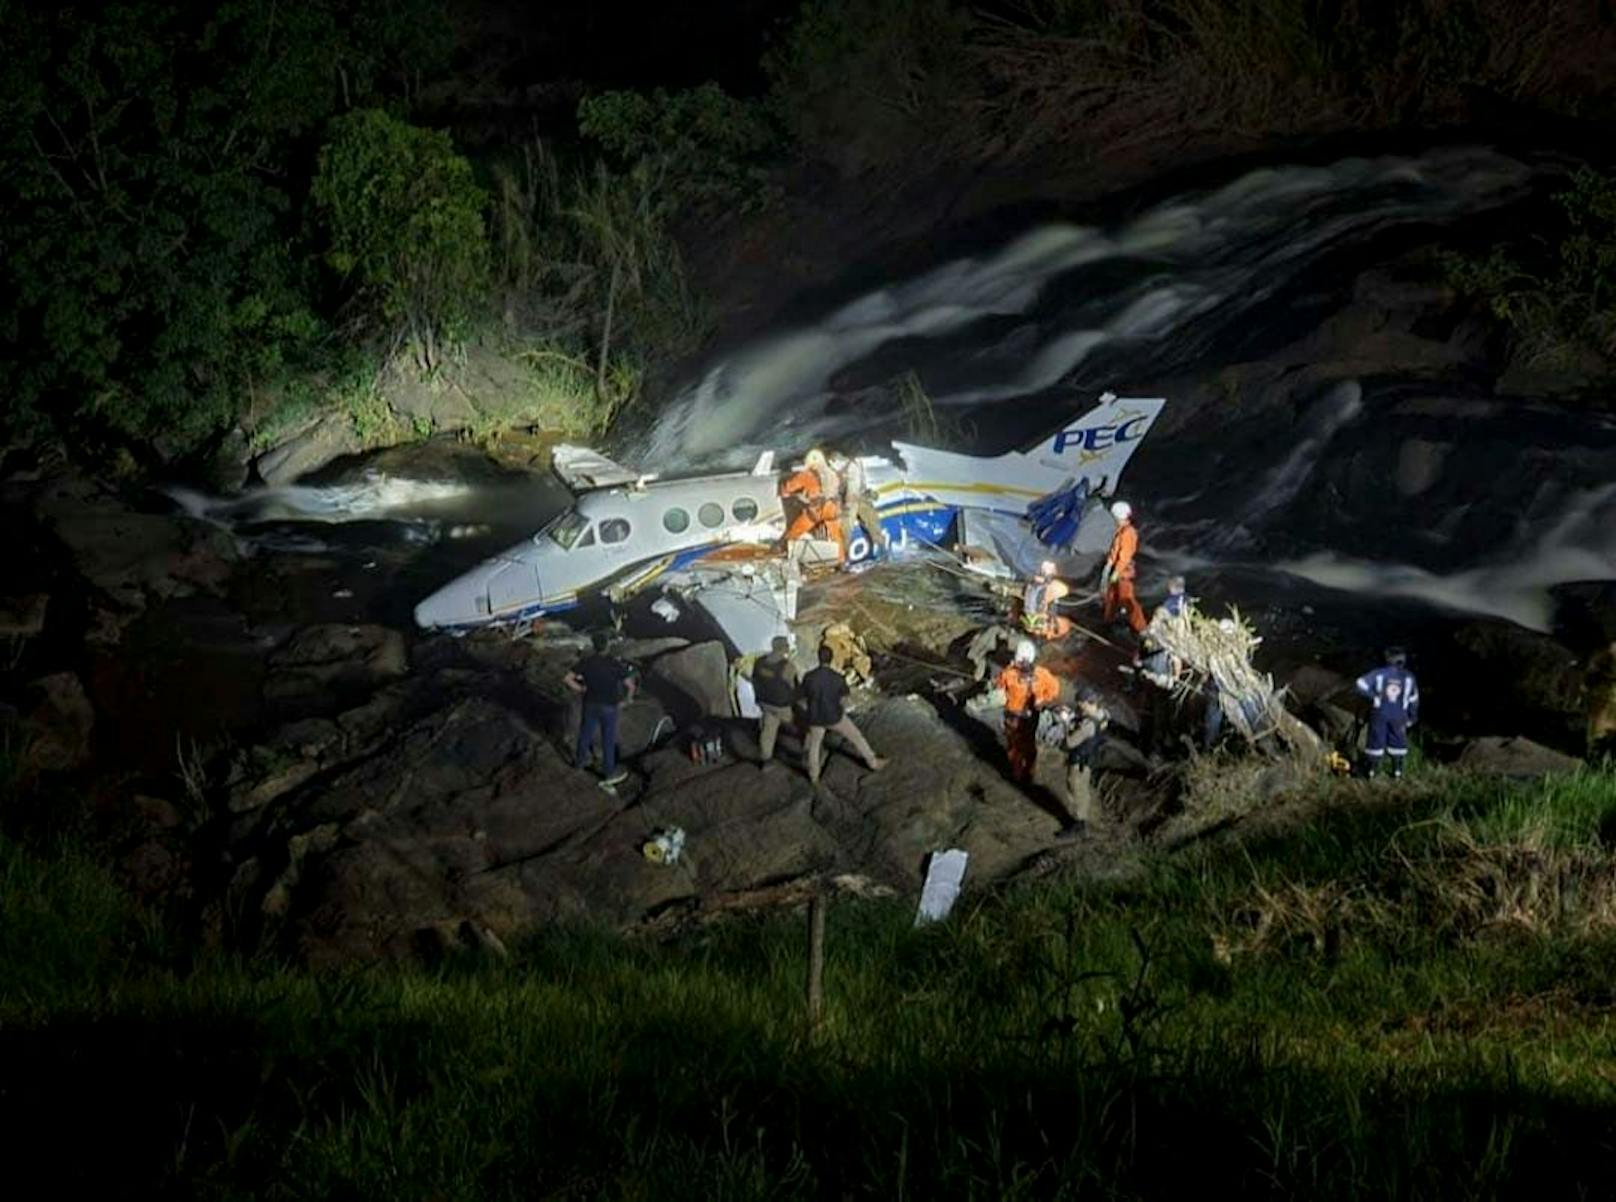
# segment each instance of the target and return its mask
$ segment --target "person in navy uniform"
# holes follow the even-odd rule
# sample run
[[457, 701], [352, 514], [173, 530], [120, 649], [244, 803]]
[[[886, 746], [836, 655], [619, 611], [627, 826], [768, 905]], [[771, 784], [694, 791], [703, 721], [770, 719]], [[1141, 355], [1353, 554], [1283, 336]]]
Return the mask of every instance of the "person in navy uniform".
[[1372, 706], [1366, 749], [1365, 775], [1374, 775], [1383, 760], [1389, 759], [1392, 777], [1402, 777], [1407, 753], [1407, 728], [1417, 720], [1419, 695], [1416, 679], [1406, 668], [1406, 654], [1402, 648], [1393, 647], [1386, 650], [1386, 665], [1367, 673], [1356, 681], [1356, 690], [1370, 700]]

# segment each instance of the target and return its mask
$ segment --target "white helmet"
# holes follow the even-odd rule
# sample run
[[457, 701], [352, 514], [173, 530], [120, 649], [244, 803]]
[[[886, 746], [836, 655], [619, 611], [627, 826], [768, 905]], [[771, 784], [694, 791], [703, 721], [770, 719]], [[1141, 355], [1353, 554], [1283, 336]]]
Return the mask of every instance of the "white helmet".
[[1031, 664], [1035, 661], [1037, 653], [1035, 645], [1032, 641], [1023, 639], [1015, 646], [1014, 659], [1017, 664]]
[[1110, 505], [1110, 513], [1119, 523], [1128, 520], [1132, 513], [1131, 505], [1127, 501], [1119, 500]]
[[809, 451], [805, 458], [805, 465], [809, 468], [818, 470], [827, 466], [826, 458], [822, 450], [816, 448]]
[[1052, 578], [1056, 575], [1057, 569], [1054, 562], [1045, 560], [1039, 565], [1038, 574], [1041, 577]]

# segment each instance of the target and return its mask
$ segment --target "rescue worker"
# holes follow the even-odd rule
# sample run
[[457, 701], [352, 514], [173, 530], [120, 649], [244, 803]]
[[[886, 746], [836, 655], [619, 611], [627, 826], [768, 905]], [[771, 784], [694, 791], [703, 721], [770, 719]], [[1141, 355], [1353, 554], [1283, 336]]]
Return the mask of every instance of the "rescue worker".
[[1416, 678], [1406, 667], [1406, 652], [1398, 646], [1386, 649], [1386, 665], [1364, 675], [1354, 683], [1357, 691], [1370, 700], [1372, 705], [1366, 749], [1365, 775], [1374, 775], [1383, 759], [1389, 758], [1392, 778], [1402, 777], [1407, 753], [1407, 728], [1417, 720], [1419, 696]]
[[805, 703], [808, 732], [805, 745], [805, 765], [810, 782], [818, 784], [821, 770], [821, 750], [826, 731], [834, 731], [847, 740], [872, 772], [880, 770], [888, 761], [876, 755], [864, 737], [844, 711], [849, 689], [846, 678], [832, 666], [834, 652], [828, 645], [821, 645], [818, 651], [818, 666], [803, 676], [798, 687], [798, 696]]
[[1065, 730], [1061, 744], [1066, 754], [1066, 788], [1072, 821], [1059, 833], [1062, 838], [1080, 836], [1094, 819], [1093, 774], [1105, 742], [1105, 732], [1109, 722], [1109, 714], [1092, 690], [1084, 688], [1079, 691], [1075, 710], [1067, 710], [1063, 715]]
[[1186, 593], [1186, 580], [1182, 575], [1175, 575], [1170, 577], [1167, 583], [1167, 595], [1155, 612], [1174, 619], [1184, 617], [1189, 611], [1190, 600]]
[[800, 509], [788, 528], [785, 537], [788, 549], [795, 556], [800, 541], [820, 531], [823, 537], [838, 544], [838, 562], [842, 562], [841, 535], [837, 519], [839, 512], [836, 499], [839, 483], [830, 468], [822, 451], [814, 449], [806, 455], [804, 467], [790, 476], [779, 491], [782, 498], [797, 497]]
[[1144, 748], [1148, 756], [1158, 754], [1170, 743], [1174, 713], [1174, 695], [1184, 671], [1183, 662], [1166, 648], [1154, 641], [1147, 632], [1143, 637], [1136, 667], [1138, 677], [1144, 681], [1148, 689], [1143, 736]]
[[1117, 525], [1101, 575], [1101, 586], [1104, 593], [1104, 621], [1111, 622], [1119, 610], [1125, 610], [1129, 625], [1136, 635], [1143, 631], [1148, 623], [1134, 591], [1135, 568], [1134, 561], [1138, 548], [1139, 534], [1131, 519], [1132, 509], [1128, 502], [1118, 500], [1109, 509]]
[[793, 710], [801, 675], [790, 657], [790, 640], [785, 636], [774, 636], [769, 653], [755, 660], [749, 676], [761, 714], [759, 732], [760, 768], [771, 767], [778, 733], [782, 726], [791, 726], [794, 720]]
[[582, 710], [574, 757], [574, 766], [582, 768], [590, 762], [595, 733], [599, 732], [602, 749], [602, 785], [610, 787], [626, 779], [629, 773], [619, 769], [617, 763], [617, 726], [620, 703], [633, 698], [637, 684], [635, 669], [626, 662], [606, 654], [611, 638], [604, 630], [591, 634], [592, 653], [580, 660], [564, 679], [564, 686], [582, 698]]
[[863, 524], [869, 544], [869, 554], [872, 558], [887, 551], [889, 542], [868, 487], [866, 471], [859, 459], [837, 454], [831, 458], [831, 466], [841, 477], [842, 520], [839, 524], [841, 534], [842, 556], [845, 565], [854, 523]]
[[1039, 711], [1053, 704], [1059, 696], [1060, 688], [1058, 679], [1046, 669], [1036, 664], [1036, 649], [1032, 641], [1024, 639], [1017, 644], [1012, 663], [1000, 672], [994, 684], [1004, 692], [1004, 728], [1011, 779], [1020, 785], [1032, 782], [1037, 753], [1037, 735]]
[[1071, 631], [1071, 622], [1055, 612], [1056, 603], [1070, 594], [1068, 586], [1056, 577], [1056, 565], [1051, 561], [1044, 561], [1023, 593], [1021, 621], [1023, 629], [1037, 637], [1048, 639], [1062, 638]]

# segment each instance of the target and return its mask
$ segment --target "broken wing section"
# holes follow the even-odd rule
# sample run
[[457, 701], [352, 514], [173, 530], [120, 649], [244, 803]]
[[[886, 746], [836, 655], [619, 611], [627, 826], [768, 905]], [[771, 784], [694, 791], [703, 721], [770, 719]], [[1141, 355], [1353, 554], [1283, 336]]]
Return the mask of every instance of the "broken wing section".
[[630, 470], [592, 449], [561, 443], [552, 450], [552, 469], [568, 488], [575, 493], [635, 483], [656, 477]]
[[789, 635], [791, 621], [795, 618], [801, 581], [800, 576], [787, 562], [763, 561], [737, 568], [691, 568], [680, 573], [678, 579], [665, 585], [663, 592], [677, 597], [679, 602], [703, 612], [718, 628], [736, 655], [767, 653], [775, 636]]

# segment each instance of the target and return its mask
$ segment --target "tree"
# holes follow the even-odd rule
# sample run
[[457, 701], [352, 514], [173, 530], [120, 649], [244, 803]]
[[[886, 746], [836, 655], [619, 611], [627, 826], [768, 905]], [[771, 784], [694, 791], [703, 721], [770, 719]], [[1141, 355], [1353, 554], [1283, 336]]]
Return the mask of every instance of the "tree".
[[238, 0], [201, 4], [180, 0], [111, 0], [93, 5], [8, 5], [0, 15], [8, 40], [0, 64], [0, 337], [0, 405], [12, 426], [48, 423], [61, 430], [104, 430], [157, 441], [176, 453], [234, 419], [251, 384], [313, 351], [322, 329], [313, 299], [310, 252], [300, 243], [300, 206], [307, 184], [308, 143], [333, 113], [431, 65], [443, 42], [435, 14], [442, 0], [304, 0]]
[[445, 335], [452, 337], [482, 301], [488, 278], [488, 243], [482, 216], [487, 197], [475, 182], [470, 164], [456, 153], [448, 134], [413, 127], [379, 109], [363, 109], [338, 119], [322, 152], [311, 195], [327, 241], [326, 262], [342, 277], [357, 284], [358, 298], [386, 323], [397, 340], [408, 339], [423, 370], [436, 366]]

